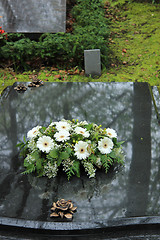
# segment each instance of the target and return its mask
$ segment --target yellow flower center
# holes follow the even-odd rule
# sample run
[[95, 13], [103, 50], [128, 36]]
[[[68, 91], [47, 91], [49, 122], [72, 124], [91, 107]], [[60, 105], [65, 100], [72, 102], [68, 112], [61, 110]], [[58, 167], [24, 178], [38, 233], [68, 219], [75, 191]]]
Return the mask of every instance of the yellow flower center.
[[84, 132], [82, 131], [79, 132], [82, 134], [84, 134]]
[[82, 147], [80, 150], [81, 153], [84, 153], [85, 151], [84, 147], [83, 149]]

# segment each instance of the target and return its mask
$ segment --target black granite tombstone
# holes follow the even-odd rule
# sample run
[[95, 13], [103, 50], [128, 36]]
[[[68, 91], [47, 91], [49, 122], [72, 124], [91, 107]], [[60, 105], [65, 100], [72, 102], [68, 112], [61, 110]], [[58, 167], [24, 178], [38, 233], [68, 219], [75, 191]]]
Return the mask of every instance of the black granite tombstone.
[[[148, 83], [100, 83], [47, 83], [42, 87], [29, 89], [23, 93], [16, 92], [13, 87], [8, 87], [4, 92], [1, 98], [0, 109], [0, 213], [0, 230], [16, 229], [16, 231], [24, 230], [28, 229], [30, 233], [36, 231], [46, 231], [53, 234], [80, 234], [102, 232], [111, 230], [111, 232], [121, 228], [137, 228], [141, 226], [146, 229], [152, 226], [159, 228], [160, 224], [160, 197], [159, 193], [160, 187], [159, 181], [160, 175], [160, 143], [159, 136], [160, 130], [149, 89]], [[91, 180], [84, 174], [79, 178], [74, 177], [68, 182], [66, 178], [63, 174], [59, 174], [56, 178], [48, 179], [44, 177], [38, 179], [32, 175], [22, 175], [23, 167], [23, 161], [19, 157], [16, 145], [30, 129], [37, 125], [46, 125], [53, 121], [61, 120], [62, 118], [69, 119], [77, 119], [100, 124], [104, 127], [112, 127], [118, 132], [118, 140], [124, 140], [124, 151], [126, 155], [125, 166], [119, 169], [113, 169], [106, 175], [102, 172], [98, 172], [96, 178]], [[72, 200], [78, 208], [75, 214], [72, 222], [60, 222], [56, 220], [50, 219], [50, 209], [53, 201], [56, 201], [62, 198]], [[158, 108], [160, 109], [158, 92], [154, 86], [153, 91]]]
[[66, 0], [0, 0], [0, 13], [1, 17], [0, 20], [0, 24], [6, 32], [12, 32], [33, 33], [38, 33], [49, 32], [53, 33], [60, 32], [65, 32], [66, 16]]

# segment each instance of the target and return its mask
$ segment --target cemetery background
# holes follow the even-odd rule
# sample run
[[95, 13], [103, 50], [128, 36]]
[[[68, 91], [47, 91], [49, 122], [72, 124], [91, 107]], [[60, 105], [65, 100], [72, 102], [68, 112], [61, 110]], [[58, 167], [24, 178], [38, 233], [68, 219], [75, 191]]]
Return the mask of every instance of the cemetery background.
[[[159, 67], [160, 57], [158, 53], [159, 49], [160, 41], [159, 37], [160, 33], [159, 25], [160, 19], [160, 5], [145, 1], [140, 3], [138, 2], [133, 2], [127, 3], [127, 1], [123, 0], [114, 1], [110, 0], [108, 5], [108, 1], [102, 1], [104, 4], [104, 13], [105, 19], [109, 25], [109, 34], [107, 37], [106, 43], [103, 47], [107, 49], [105, 49], [107, 57], [103, 62], [105, 62], [107, 67], [103, 69], [102, 76], [97, 80], [102, 82], [109, 81], [146, 81], [154, 85], [159, 85]], [[0, 75], [0, 90], [2, 91], [7, 85], [11, 85], [16, 81], [29, 81], [37, 75], [40, 80], [47, 81], [79, 81], [83, 82], [94, 81], [98, 81], [89, 77], [85, 77], [82, 70], [83, 68], [83, 61], [81, 61], [81, 69], [78, 65], [80, 61], [77, 61], [74, 68], [68, 70], [65, 66], [59, 66], [59, 68], [43, 66], [37, 68], [33, 65], [31, 71], [15, 72], [10, 64], [4, 65], [1, 62]], [[76, 29], [75, 19], [72, 17], [67, 20], [69, 25], [68, 30], [72, 28]], [[99, 30], [97, 26], [96, 36]], [[70, 1], [72, 6], [74, 1]], [[66, 61], [64, 58], [64, 64]]]

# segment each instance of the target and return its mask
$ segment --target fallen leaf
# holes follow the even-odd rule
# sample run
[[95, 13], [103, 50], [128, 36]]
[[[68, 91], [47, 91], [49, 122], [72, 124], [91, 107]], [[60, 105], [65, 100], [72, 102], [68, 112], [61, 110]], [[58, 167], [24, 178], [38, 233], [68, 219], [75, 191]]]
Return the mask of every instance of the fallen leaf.
[[126, 49], [122, 49], [122, 52], [126, 53], [128, 51]]
[[61, 75], [55, 75], [54, 78], [61, 79]]
[[52, 66], [51, 71], [57, 71], [58, 69], [54, 67], [53, 68]]

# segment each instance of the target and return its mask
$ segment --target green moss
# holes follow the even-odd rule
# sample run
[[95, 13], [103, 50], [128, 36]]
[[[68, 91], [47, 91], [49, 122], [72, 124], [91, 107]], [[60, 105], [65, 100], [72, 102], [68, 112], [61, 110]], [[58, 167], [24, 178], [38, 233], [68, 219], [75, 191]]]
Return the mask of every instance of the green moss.
[[[111, 58], [113, 63], [115, 62], [115, 58], [118, 59], [118, 63], [115, 68], [109, 69], [109, 72], [114, 72], [118, 82], [121, 79], [131, 81], [146, 81], [151, 83], [151, 85], [159, 85], [160, 83], [159, 79], [160, 75], [159, 73], [160, 71], [160, 57], [159, 53], [160, 39], [160, 27], [159, 29], [160, 21], [159, 15], [160, 13], [160, 5], [155, 5], [144, 3], [133, 3], [126, 5], [122, 12], [122, 16], [126, 16], [126, 20], [119, 22], [112, 22], [112, 31], [117, 33], [114, 38], [114, 44], [111, 44], [111, 47], [113, 54]], [[125, 48], [126, 53], [122, 52]]]

